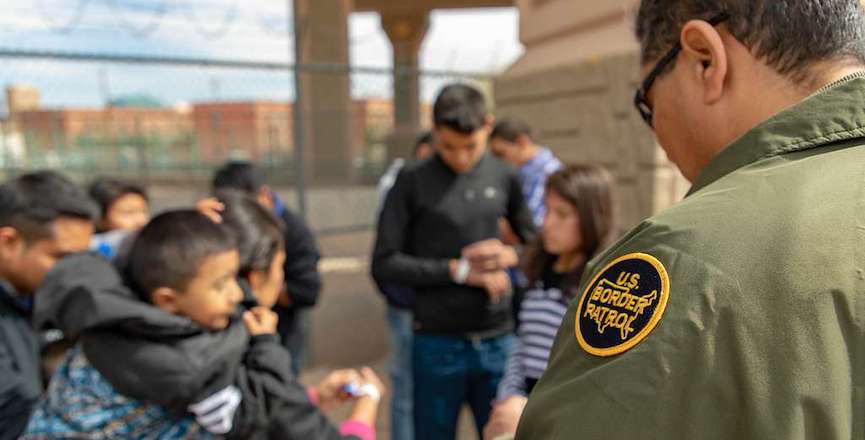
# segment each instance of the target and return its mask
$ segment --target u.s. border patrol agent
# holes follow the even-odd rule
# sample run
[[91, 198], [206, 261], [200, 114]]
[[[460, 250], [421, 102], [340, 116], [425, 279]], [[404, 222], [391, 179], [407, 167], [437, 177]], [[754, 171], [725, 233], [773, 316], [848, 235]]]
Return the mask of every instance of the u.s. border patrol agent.
[[[862, 12], [858, 0], [828, 2], [763, 0], [706, 2], [642, 1], [637, 27], [643, 48], [645, 82], [636, 101], [669, 156], [694, 185], [683, 202], [644, 222], [592, 262], [558, 334], [548, 368], [530, 397], [516, 436], [517, 440], [578, 439], [865, 439], [865, 86]], [[669, 7], [671, 18], [711, 3], [709, 10], [665, 24], [657, 8]], [[663, 45], [664, 25], [675, 38]], [[794, 60], [801, 68], [787, 70]]]

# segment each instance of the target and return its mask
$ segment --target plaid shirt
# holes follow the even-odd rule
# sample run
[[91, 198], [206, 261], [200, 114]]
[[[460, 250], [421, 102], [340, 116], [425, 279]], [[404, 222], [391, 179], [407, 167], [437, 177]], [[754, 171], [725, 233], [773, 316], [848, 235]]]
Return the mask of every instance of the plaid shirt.
[[545, 208], [544, 197], [545, 187], [548, 176], [562, 168], [562, 164], [547, 147], [543, 147], [537, 155], [530, 161], [520, 167], [519, 172], [522, 183], [522, 189], [534, 222], [537, 227], [542, 227], [545, 214]]

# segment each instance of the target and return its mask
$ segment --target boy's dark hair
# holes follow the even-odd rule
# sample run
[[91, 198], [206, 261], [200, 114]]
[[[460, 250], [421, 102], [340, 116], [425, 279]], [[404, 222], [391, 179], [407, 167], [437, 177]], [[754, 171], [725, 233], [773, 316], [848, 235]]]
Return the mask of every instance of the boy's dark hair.
[[14, 228], [21, 234], [25, 241], [29, 242], [52, 237], [51, 224], [63, 216], [92, 221], [96, 216], [97, 208], [82, 188], [61, 174], [51, 171], [38, 171], [19, 176], [0, 185], [0, 227], [6, 226]]
[[490, 139], [496, 138], [504, 140], [512, 143], [516, 142], [518, 137], [522, 135], [531, 138], [532, 136], [532, 132], [531, 128], [527, 123], [520, 119], [514, 118], [504, 118], [495, 125], [490, 135]]
[[135, 183], [120, 179], [105, 177], [99, 177], [90, 184], [88, 191], [90, 196], [98, 205], [103, 218], [114, 202], [121, 197], [128, 194], [137, 194], [149, 202], [149, 198], [145, 189], [141, 186]]
[[245, 193], [234, 190], [220, 190], [214, 196], [224, 205], [225, 209], [222, 213], [223, 223], [235, 236], [240, 257], [240, 276], [246, 278], [251, 271], [267, 271], [278, 251], [284, 249], [284, 226], [273, 214], [259, 204], [256, 199]]
[[430, 131], [426, 131], [421, 134], [417, 137], [415, 144], [415, 154], [421, 146], [425, 145], [432, 146], [433, 142], [433, 133]]
[[439, 128], [449, 128], [461, 134], [470, 134], [483, 127], [488, 116], [486, 104], [483, 96], [478, 90], [470, 86], [462, 84], [447, 85], [439, 94], [434, 103], [433, 109], [434, 127]]
[[149, 301], [152, 292], [161, 287], [169, 287], [179, 291], [185, 290], [190, 282], [196, 275], [205, 258], [236, 249], [235, 239], [226, 227], [215, 223], [196, 210], [176, 210], [163, 213], [152, 219], [138, 234], [133, 243], [126, 262], [125, 272], [131, 286], [144, 299]]
[[725, 12], [729, 17], [723, 24], [735, 38], [746, 46], [759, 58], [778, 72], [797, 81], [809, 80], [809, 68], [816, 62], [847, 58], [865, 64], [865, 14], [860, 0], [642, 0], [636, 21], [636, 34], [642, 49], [641, 59], [644, 64], [658, 59], [678, 41], [682, 26], [690, 19], [709, 19]]
[[217, 170], [212, 181], [212, 189], [215, 191], [225, 189], [230, 189], [242, 191], [250, 194], [254, 194], [258, 193], [265, 183], [265, 179], [261, 170], [250, 162], [244, 161], [230, 161]]

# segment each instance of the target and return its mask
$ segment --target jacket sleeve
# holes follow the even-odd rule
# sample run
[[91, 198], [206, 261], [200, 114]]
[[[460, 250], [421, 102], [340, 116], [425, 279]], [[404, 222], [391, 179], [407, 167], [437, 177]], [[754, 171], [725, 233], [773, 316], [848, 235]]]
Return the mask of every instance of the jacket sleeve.
[[13, 360], [4, 343], [0, 342], [0, 390], [0, 439], [4, 440], [17, 438], [26, 428], [31, 411], [38, 401], [38, 395], [26, 391], [27, 387], [21, 375], [15, 369]]
[[509, 190], [508, 211], [506, 217], [514, 232], [520, 239], [523, 244], [530, 242], [534, 237], [536, 233], [535, 225], [520, 184], [519, 177], [515, 174], [509, 175]]
[[290, 370], [290, 356], [287, 350], [280, 345], [276, 335], [261, 335], [253, 338], [242, 368], [238, 376], [236, 384], [241, 391], [242, 402], [235, 416], [234, 427], [226, 438], [233, 439], [260, 438], [262, 433], [267, 433], [267, 438], [276, 440], [288, 438], [329, 440], [334, 439], [359, 439], [350, 435], [344, 436], [330, 423], [325, 415], [310, 401], [305, 388], [296, 381]]
[[320, 252], [313, 233], [308, 226], [301, 218], [286, 210], [283, 219], [286, 228], [285, 237], [285, 243], [286, 259], [284, 264], [285, 282], [286, 290], [296, 307], [309, 307], [316, 304], [322, 285], [321, 279], [318, 269], [318, 265], [320, 258]]
[[522, 339], [518, 338], [514, 348], [508, 357], [505, 368], [505, 372], [499, 384], [497, 394], [497, 400], [504, 400], [513, 396], [526, 396], [527, 387], [526, 384], [526, 377], [522, 362], [525, 356], [525, 346]]
[[446, 286], [452, 283], [450, 275], [449, 263], [448, 259], [431, 259], [415, 257], [407, 253], [407, 239], [412, 221], [413, 212], [412, 207], [411, 172], [403, 171], [398, 177], [387, 197], [378, 222], [377, 235], [372, 261], [372, 276], [379, 285], [395, 284], [415, 288]]
[[290, 369], [290, 356], [287, 350], [281, 346], [277, 335], [259, 335], [251, 338], [249, 348], [244, 358], [243, 366], [238, 370], [237, 378], [235, 384], [241, 393], [242, 399], [234, 418], [233, 428], [226, 437], [230, 439], [243, 439], [253, 437], [255, 433], [265, 432], [272, 416], [273, 407], [272, 402], [278, 401], [285, 383], [293, 380]]

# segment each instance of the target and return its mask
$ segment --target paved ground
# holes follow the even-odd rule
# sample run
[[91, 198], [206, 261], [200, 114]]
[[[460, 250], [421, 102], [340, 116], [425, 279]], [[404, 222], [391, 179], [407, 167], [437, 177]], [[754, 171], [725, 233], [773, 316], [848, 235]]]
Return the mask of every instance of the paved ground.
[[[325, 259], [322, 264], [325, 285], [318, 305], [313, 311], [311, 317], [311, 367], [301, 375], [303, 383], [315, 384], [334, 368], [355, 367], [367, 365], [373, 367], [386, 382], [387, 378], [386, 361], [389, 352], [385, 316], [385, 304], [368, 277], [368, 258], [373, 237], [370, 231], [361, 233], [345, 234], [320, 238], [320, 243]], [[380, 440], [389, 440], [389, 407], [387, 394], [378, 419], [377, 428]], [[470, 414], [465, 412], [462, 418], [458, 440], [477, 440]], [[343, 408], [331, 414], [335, 421], [345, 420], [350, 408]]]

